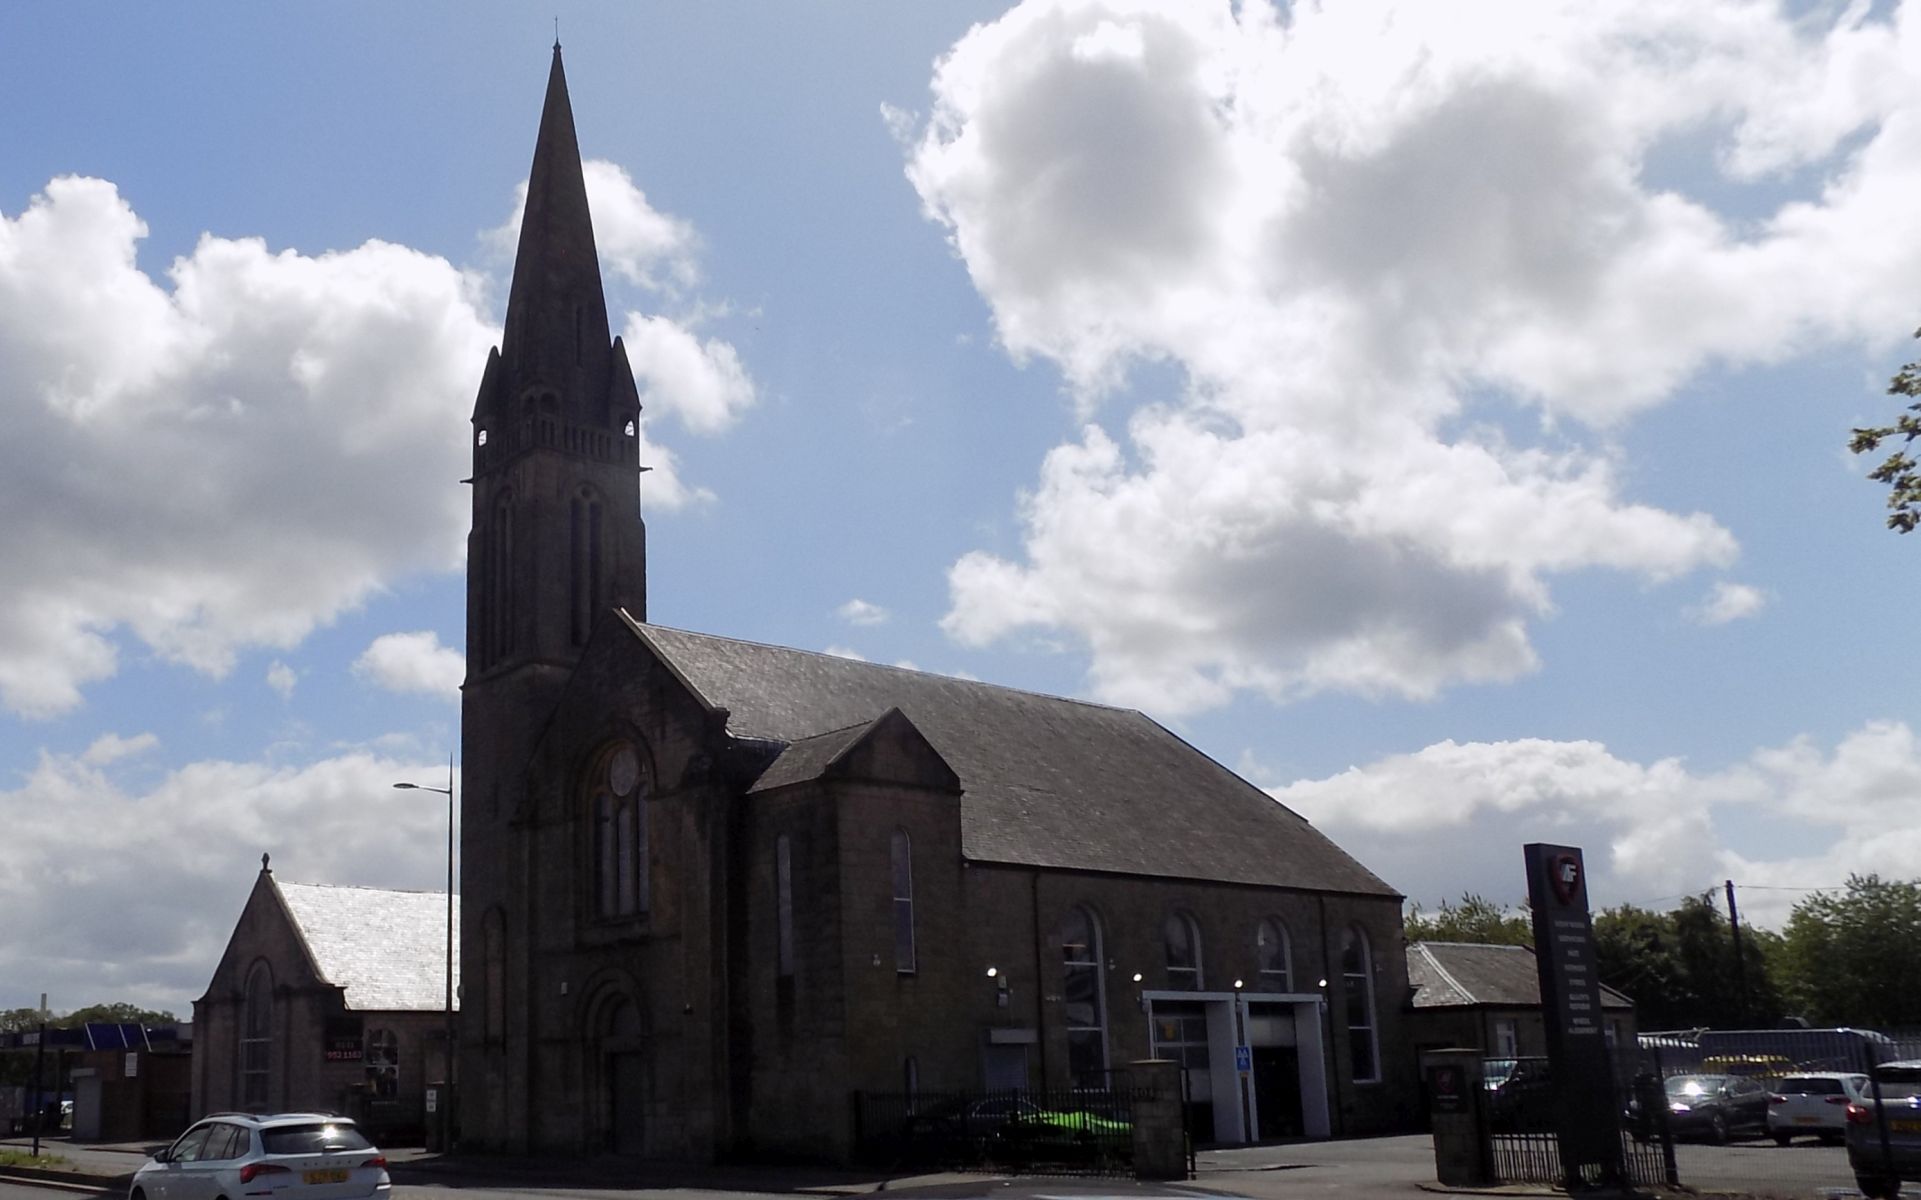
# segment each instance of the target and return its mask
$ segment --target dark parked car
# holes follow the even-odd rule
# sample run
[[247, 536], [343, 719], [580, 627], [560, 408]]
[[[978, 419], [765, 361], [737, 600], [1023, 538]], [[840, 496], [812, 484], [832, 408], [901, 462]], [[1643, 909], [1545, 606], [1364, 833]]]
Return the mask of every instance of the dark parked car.
[[983, 1097], [957, 1098], [936, 1101], [908, 1116], [902, 1127], [902, 1156], [911, 1160], [935, 1162], [977, 1162], [986, 1158], [998, 1134], [1008, 1122], [1038, 1114], [1043, 1110], [1030, 1100], [1015, 1093]]
[[1490, 1126], [1495, 1132], [1538, 1132], [1552, 1129], [1556, 1118], [1553, 1083], [1548, 1060], [1543, 1057], [1523, 1057], [1511, 1060], [1494, 1060], [1506, 1067], [1505, 1075], [1487, 1089], [1487, 1109]]
[[1669, 1111], [1668, 1119], [1670, 1131], [1675, 1138], [1702, 1137], [1714, 1142], [1724, 1142], [1736, 1135], [1766, 1133], [1770, 1094], [1767, 1081], [1753, 1077], [1719, 1074], [1689, 1074], [1669, 1077], [1663, 1084]]
[[[1893, 1198], [1900, 1193], [1900, 1180], [1921, 1181], [1921, 1060], [1903, 1060], [1874, 1066], [1866, 1096], [1846, 1108], [1846, 1144], [1849, 1163], [1861, 1192], [1869, 1198]], [[1881, 1120], [1884, 1116], [1886, 1126], [1884, 1147]], [[1878, 1089], [1879, 1103], [1874, 1098]]]

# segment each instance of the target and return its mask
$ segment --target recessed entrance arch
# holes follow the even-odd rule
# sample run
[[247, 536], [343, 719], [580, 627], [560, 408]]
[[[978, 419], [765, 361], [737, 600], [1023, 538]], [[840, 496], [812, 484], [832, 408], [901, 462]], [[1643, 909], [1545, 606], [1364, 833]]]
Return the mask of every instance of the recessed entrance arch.
[[638, 1006], [623, 992], [610, 992], [595, 1006], [590, 1027], [593, 1034], [588, 1046], [589, 1069], [587, 1077], [605, 1148], [617, 1154], [642, 1155], [648, 1151], [646, 1119], [650, 1088], [644, 1026]]

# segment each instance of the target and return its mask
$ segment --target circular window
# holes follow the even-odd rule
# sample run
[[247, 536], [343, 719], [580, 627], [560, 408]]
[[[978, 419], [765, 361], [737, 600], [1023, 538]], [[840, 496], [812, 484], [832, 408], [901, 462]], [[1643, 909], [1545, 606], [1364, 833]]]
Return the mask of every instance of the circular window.
[[611, 789], [617, 795], [624, 796], [632, 792], [639, 778], [639, 765], [636, 753], [631, 747], [623, 746], [615, 754], [609, 763], [608, 778]]

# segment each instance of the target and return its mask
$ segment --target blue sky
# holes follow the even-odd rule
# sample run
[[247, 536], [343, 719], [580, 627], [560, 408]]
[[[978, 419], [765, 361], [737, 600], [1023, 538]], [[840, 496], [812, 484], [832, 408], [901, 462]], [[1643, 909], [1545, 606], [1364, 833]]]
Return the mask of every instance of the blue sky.
[[[1596, 903], [1665, 904], [1735, 878], [1746, 915], [1777, 923], [1797, 897], [1861, 870], [1908, 877], [1921, 849], [1921, 754], [1898, 635], [1921, 547], [1882, 529], [1882, 494], [1845, 450], [1849, 427], [1893, 414], [1883, 388], [1921, 319], [1921, 27], [1907, 6], [1475, 4], [1445, 19], [1418, 4], [1150, 6], [1103, 2], [907, 5], [877, 1], [802, 7], [555, 5], [615, 322], [644, 390], [652, 620], [1142, 708], [1307, 816], [1414, 901], [1522, 895], [1522, 841], [1584, 844]], [[518, 5], [198, 5], [189, 13], [12, 4], [0, 25], [0, 494], [13, 518], [0, 534], [0, 1006], [132, 999], [184, 1009], [205, 983], [264, 851], [287, 880], [438, 887], [445, 810], [391, 781], [438, 781], [457, 738], [467, 415], [499, 319], [554, 26]]]

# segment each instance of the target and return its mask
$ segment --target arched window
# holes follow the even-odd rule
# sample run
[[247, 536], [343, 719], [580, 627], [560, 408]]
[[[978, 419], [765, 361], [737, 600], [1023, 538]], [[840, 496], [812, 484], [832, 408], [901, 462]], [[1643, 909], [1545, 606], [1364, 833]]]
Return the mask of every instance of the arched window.
[[484, 1025], [483, 1036], [487, 1042], [499, 1044], [505, 1041], [505, 940], [504, 917], [498, 908], [489, 911], [483, 921], [482, 946], [483, 969], [482, 1000]]
[[584, 645], [602, 606], [603, 551], [602, 532], [602, 506], [599, 496], [590, 488], [583, 486], [577, 490], [570, 503], [570, 620], [571, 640], [574, 645]]
[[897, 973], [912, 974], [916, 969], [911, 840], [904, 830], [895, 830], [892, 836], [891, 851], [895, 957]]
[[1070, 1073], [1077, 1086], [1103, 1086], [1107, 1057], [1101, 935], [1097, 920], [1087, 909], [1077, 906], [1068, 911], [1060, 933], [1063, 958], [1063, 1015], [1068, 1037], [1068, 1060]]
[[1202, 983], [1201, 941], [1197, 925], [1189, 915], [1177, 912], [1169, 915], [1164, 925], [1164, 933], [1167, 985], [1170, 989], [1185, 990], [1200, 990]]
[[775, 883], [777, 918], [777, 975], [783, 978], [791, 978], [795, 973], [794, 950], [791, 840], [786, 833], [775, 838]]
[[1372, 1082], [1379, 1080], [1379, 1062], [1376, 1036], [1372, 957], [1366, 933], [1357, 926], [1351, 926], [1344, 932], [1341, 962], [1351, 1074], [1355, 1082]]
[[272, 974], [265, 962], [255, 964], [248, 977], [244, 995], [240, 1027], [241, 1100], [243, 1107], [250, 1111], [264, 1111], [268, 1108], [272, 1035], [274, 1024]]
[[1257, 959], [1261, 992], [1284, 993], [1292, 991], [1291, 980], [1291, 950], [1289, 938], [1285, 925], [1275, 917], [1262, 921], [1257, 931]]
[[649, 895], [647, 802], [649, 789], [648, 773], [635, 746], [622, 741], [602, 754], [588, 784], [588, 817], [591, 824], [592, 902], [594, 915], [601, 919], [630, 918], [647, 912]]
[[384, 1028], [371, 1028], [366, 1033], [363, 1054], [365, 1079], [369, 1096], [377, 1100], [391, 1100], [397, 1097], [399, 1089], [399, 1049], [397, 1036], [393, 1030]]

